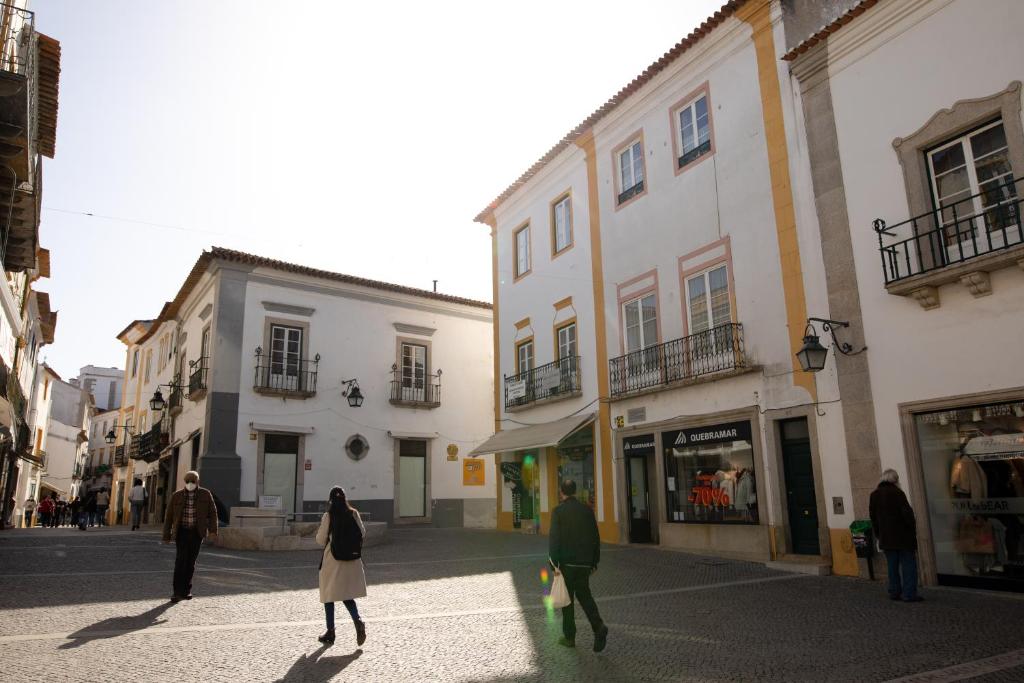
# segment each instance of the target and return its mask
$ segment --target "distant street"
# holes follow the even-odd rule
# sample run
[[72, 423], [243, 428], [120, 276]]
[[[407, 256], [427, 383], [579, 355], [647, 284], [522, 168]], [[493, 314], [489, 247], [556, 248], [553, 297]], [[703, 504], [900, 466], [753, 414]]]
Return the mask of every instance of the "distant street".
[[257, 553], [204, 548], [192, 602], [168, 603], [173, 550], [160, 544], [154, 531], [34, 529], [0, 535], [0, 653], [3, 681], [178, 681], [186, 671], [189, 679], [219, 681], [573, 681], [823, 681], [881, 681], [940, 669], [924, 680], [1024, 681], [1024, 659], [1020, 626], [1024, 621], [1024, 601], [1018, 596], [940, 589], [925, 590], [926, 602], [915, 605], [889, 602], [882, 587], [858, 580], [776, 573], [758, 565], [650, 549], [608, 547], [593, 585], [604, 617], [611, 627], [608, 649], [599, 656], [590, 651], [592, 636], [581, 613], [577, 650], [558, 647], [559, 618], [546, 612], [539, 599], [546, 538], [479, 531], [419, 529], [391, 531], [391, 542], [365, 552], [371, 595], [359, 607], [368, 624], [369, 639], [360, 651], [344, 621], [339, 620], [338, 643], [327, 649], [315, 642], [324, 627], [316, 589], [317, 552]]

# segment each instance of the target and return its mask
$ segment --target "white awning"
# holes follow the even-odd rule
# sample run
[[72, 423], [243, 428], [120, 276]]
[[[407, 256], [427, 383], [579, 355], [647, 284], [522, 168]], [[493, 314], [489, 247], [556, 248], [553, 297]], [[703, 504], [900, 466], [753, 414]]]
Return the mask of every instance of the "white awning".
[[565, 418], [551, 422], [498, 432], [472, 451], [469, 456], [530, 449], [554, 446], [594, 420], [595, 414], [589, 413]]

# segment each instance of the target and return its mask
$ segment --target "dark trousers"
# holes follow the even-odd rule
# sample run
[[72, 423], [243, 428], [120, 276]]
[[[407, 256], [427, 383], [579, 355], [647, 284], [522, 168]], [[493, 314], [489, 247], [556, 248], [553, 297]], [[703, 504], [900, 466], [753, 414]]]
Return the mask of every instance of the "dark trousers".
[[885, 550], [888, 570], [888, 592], [893, 598], [900, 597], [905, 600], [914, 600], [917, 596], [917, 584], [918, 580], [917, 571], [916, 552], [912, 550]]
[[563, 635], [568, 639], [573, 640], [576, 634], [575, 613], [575, 600], [579, 602], [585, 613], [595, 634], [601, 631], [604, 625], [590, 589], [589, 582], [591, 568], [587, 567], [564, 566], [560, 567], [571, 600], [570, 604], [562, 609], [562, 619]]
[[[324, 603], [327, 628], [329, 630], [334, 630], [335, 626], [335, 604], [333, 603]], [[358, 623], [360, 620], [356, 603], [354, 599], [350, 599], [342, 601], [349, 613], [354, 623]]]
[[176, 542], [176, 556], [173, 583], [174, 595], [184, 597], [191, 593], [193, 575], [202, 540], [195, 528], [180, 526], [177, 533]]

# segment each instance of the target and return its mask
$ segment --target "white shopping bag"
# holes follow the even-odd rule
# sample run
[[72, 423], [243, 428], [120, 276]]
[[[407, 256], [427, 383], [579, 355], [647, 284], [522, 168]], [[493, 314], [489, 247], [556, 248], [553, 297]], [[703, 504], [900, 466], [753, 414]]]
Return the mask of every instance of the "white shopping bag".
[[563, 575], [557, 570], [555, 570], [549, 597], [553, 608], [562, 608], [569, 605], [571, 601], [565, 582]]

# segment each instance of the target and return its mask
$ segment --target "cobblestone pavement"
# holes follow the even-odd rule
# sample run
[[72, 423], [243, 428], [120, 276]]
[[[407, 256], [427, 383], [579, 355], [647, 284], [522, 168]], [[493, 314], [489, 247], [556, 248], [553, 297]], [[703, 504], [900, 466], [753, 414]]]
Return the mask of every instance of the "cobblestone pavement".
[[594, 655], [590, 629], [580, 612], [577, 650], [557, 646], [561, 618], [544, 610], [541, 597], [546, 538], [481, 531], [421, 529], [391, 530], [389, 542], [364, 553], [370, 595], [359, 603], [370, 637], [359, 650], [339, 605], [338, 643], [327, 649], [315, 642], [324, 625], [316, 588], [317, 552], [262, 553], [203, 548], [192, 601], [168, 603], [174, 548], [160, 545], [155, 531], [36, 529], [0, 533], [0, 681], [176, 681], [183, 678], [213, 681], [884, 681], [903, 677], [923, 681], [1024, 681], [1024, 597], [962, 590], [925, 589], [926, 602], [911, 605], [889, 601], [881, 585], [859, 580], [778, 573], [757, 564], [723, 560], [649, 548], [607, 546], [592, 586], [610, 633], [607, 651]]

